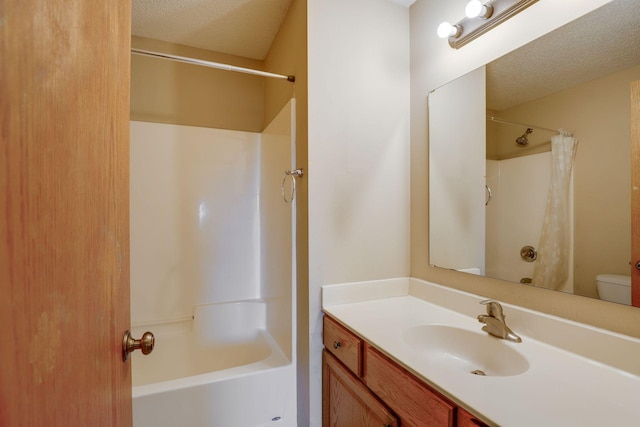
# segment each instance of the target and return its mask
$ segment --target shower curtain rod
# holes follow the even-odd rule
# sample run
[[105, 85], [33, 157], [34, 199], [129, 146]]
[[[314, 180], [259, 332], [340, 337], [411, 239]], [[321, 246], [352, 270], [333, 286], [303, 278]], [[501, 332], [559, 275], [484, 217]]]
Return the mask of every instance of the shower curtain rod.
[[487, 119], [501, 123], [517, 126], [521, 126], [526, 128], [530, 128], [548, 131], [556, 133], [564, 133], [572, 135], [570, 132], [563, 131], [562, 129], [551, 129], [538, 126], [514, 122], [492, 116], [487, 116]]
[[134, 48], [131, 48], [131, 52], [138, 55], [165, 59], [196, 65], [225, 70], [238, 72], [272, 78], [284, 79], [290, 82], [295, 82], [295, 76], [278, 74], [262, 71], [221, 63], [202, 60], [198, 59], [163, 53]]

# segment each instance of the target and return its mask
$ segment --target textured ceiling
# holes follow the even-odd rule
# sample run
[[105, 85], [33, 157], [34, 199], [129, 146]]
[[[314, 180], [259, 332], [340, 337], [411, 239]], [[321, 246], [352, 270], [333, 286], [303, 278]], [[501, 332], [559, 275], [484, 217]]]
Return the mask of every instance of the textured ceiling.
[[640, 64], [640, 0], [615, 0], [602, 7], [558, 29], [487, 65], [487, 108], [500, 111], [603, 76], [618, 71]]
[[264, 59], [288, 10], [291, 0], [132, 0], [132, 34], [138, 36], [261, 60]]

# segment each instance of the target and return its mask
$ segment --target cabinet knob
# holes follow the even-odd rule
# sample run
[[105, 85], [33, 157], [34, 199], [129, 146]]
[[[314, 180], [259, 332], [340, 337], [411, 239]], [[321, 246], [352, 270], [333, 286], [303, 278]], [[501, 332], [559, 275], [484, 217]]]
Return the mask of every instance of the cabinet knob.
[[333, 343], [333, 347], [334, 349], [338, 349], [342, 346], [340, 342], [335, 342]]

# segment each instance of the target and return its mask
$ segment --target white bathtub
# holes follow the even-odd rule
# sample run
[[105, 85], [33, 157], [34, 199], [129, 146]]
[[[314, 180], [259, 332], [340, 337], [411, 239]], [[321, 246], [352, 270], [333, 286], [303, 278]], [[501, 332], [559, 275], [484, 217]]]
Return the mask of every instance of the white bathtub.
[[133, 328], [134, 336], [141, 336], [146, 329], [152, 331], [156, 338], [155, 348], [149, 356], [134, 353], [132, 370], [133, 382], [133, 409], [134, 427], [217, 426], [225, 427], [296, 426], [295, 367], [265, 329], [265, 304], [258, 300], [196, 307], [193, 319], [162, 324], [149, 324]]

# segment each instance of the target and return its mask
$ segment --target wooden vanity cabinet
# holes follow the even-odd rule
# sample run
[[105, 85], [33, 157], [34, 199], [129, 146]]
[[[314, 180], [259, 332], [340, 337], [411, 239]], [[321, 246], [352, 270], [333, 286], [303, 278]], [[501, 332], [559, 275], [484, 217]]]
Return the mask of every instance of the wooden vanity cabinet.
[[390, 426], [413, 427], [488, 427], [485, 423], [446, 398], [420, 379], [342, 326], [326, 314], [323, 322], [324, 330], [323, 339], [325, 347], [323, 354], [323, 427], [383, 427]]

